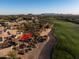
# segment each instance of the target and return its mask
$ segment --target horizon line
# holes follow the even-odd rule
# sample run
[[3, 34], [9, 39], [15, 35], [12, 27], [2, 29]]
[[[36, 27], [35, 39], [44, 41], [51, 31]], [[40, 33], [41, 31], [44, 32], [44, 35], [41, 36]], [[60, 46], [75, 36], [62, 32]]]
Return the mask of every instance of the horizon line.
[[23, 13], [19, 13], [15, 14], [0, 14], [1, 15], [26, 15], [30, 14], [35, 15], [47, 14], [52, 14], [56, 15], [54, 14], [63, 15], [79, 15], [79, 14], [75, 14], [71, 13], [73, 14], [67, 13], [26, 13], [28, 14], [25, 13], [21, 14]]

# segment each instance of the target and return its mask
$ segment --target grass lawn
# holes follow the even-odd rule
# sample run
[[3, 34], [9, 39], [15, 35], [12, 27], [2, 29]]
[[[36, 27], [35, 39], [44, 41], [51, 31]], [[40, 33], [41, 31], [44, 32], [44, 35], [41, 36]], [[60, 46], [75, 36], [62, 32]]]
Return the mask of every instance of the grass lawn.
[[52, 55], [52, 59], [79, 59], [79, 24], [69, 23], [71, 22], [60, 21], [62, 20], [58, 21], [59, 20], [55, 21], [56, 25], [55, 23], [55, 33], [54, 33], [57, 38], [57, 43], [55, 47], [54, 48], [53, 54]]

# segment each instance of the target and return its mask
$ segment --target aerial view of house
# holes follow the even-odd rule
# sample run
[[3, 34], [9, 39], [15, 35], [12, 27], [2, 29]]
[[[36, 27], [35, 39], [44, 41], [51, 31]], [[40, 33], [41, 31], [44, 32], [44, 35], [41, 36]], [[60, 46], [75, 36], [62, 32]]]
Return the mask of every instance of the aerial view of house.
[[0, 0], [0, 59], [79, 59], [79, 0]]

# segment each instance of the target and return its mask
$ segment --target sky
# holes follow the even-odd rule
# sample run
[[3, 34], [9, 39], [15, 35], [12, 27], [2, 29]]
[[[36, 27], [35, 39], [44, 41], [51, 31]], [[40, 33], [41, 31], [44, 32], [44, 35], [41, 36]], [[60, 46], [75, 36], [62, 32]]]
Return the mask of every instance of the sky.
[[3, 13], [3, 15], [10, 14], [26, 14], [30, 13], [35, 14], [48, 13], [56, 13], [69, 14], [79, 14], [79, 0], [0, 0], [0, 12], [1, 16]]

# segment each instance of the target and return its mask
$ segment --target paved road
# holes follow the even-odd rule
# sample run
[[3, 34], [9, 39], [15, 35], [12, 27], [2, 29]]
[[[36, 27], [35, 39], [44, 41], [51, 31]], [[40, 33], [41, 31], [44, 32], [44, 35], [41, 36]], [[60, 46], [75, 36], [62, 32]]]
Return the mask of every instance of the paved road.
[[49, 40], [43, 48], [40, 54], [38, 59], [51, 59], [52, 48], [55, 43], [56, 43], [56, 40], [51, 33], [50, 31], [49, 36]]

